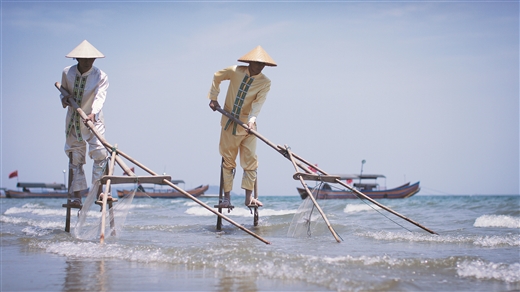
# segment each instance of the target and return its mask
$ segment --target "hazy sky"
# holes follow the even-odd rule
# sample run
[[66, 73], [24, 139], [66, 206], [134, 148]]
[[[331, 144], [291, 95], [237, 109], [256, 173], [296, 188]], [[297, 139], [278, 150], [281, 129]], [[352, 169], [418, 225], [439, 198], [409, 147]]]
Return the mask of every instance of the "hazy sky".
[[[1, 153], [0, 187], [14, 188], [18, 179], [8, 179], [8, 173], [18, 169], [20, 182], [63, 182], [68, 160], [63, 151], [65, 118], [54, 83], [61, 80], [61, 69], [76, 62], [64, 56], [85, 39], [107, 56], [93, 64], [108, 74], [110, 85], [104, 110], [108, 141], [153, 170], [186, 181], [186, 189], [202, 184], [219, 185], [220, 158], [218, 150], [220, 113], [209, 110], [207, 96], [214, 72], [237, 63], [237, 59], [260, 44], [280, 66], [265, 68], [263, 72], [272, 80], [272, 87], [258, 119], [258, 132], [276, 144], [291, 146], [292, 151], [331, 173], [359, 173], [362, 159], [367, 160], [362, 172], [385, 174], [387, 189], [408, 182], [421, 181], [422, 194], [519, 194], [519, 2], [515, 1], [341, 2], [258, 2], [110, 1], [1, 1]], [[297, 195], [298, 181], [293, 180], [294, 169], [288, 160], [259, 141], [259, 195]], [[242, 169], [238, 168], [233, 191], [239, 193]], [[90, 159], [85, 168], [90, 181], [91, 165]], [[223, 86], [220, 97], [222, 105], [227, 86]]]

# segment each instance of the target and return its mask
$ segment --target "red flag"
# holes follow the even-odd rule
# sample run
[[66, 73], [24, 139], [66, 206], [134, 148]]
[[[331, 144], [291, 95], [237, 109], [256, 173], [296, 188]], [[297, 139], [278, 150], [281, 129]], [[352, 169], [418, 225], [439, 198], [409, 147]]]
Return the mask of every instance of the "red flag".
[[[309, 166], [308, 169], [312, 172], [316, 173], [317, 171], [317, 169], [311, 166]], [[318, 166], [316, 163], [315, 166]]]
[[[132, 168], [129, 169], [134, 173], [135, 171], [133, 166]], [[122, 174], [125, 175], [129, 176], [127, 175], [129, 175], [126, 171]]]
[[347, 179], [347, 184], [350, 184], [354, 181], [352, 179]]
[[12, 172], [11, 172], [8, 177], [9, 177], [9, 179], [16, 177], [18, 177], [18, 171], [16, 170]]

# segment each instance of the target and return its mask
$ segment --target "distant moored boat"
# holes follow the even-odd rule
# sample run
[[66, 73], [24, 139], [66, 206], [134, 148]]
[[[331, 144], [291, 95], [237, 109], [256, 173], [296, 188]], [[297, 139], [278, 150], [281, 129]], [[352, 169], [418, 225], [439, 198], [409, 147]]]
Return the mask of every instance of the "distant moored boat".
[[[395, 188], [387, 189], [381, 189], [377, 181], [378, 178], [387, 178], [383, 175], [375, 174], [366, 174], [358, 175], [352, 174], [354, 175], [339, 175], [341, 180], [345, 180], [349, 183], [353, 183], [352, 186], [367, 196], [373, 199], [398, 199], [407, 198], [412, 196], [420, 191], [419, 182], [412, 184], [409, 182]], [[330, 184], [325, 183], [319, 188], [311, 189], [314, 197], [318, 199], [355, 199], [359, 197], [353, 192], [347, 189], [333, 189]], [[304, 188], [296, 188], [302, 199], [307, 198], [308, 194]]]

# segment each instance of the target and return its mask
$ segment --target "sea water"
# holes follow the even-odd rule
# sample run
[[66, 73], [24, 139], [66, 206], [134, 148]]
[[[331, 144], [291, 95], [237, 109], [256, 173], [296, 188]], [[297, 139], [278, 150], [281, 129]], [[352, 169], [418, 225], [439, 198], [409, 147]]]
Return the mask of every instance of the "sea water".
[[[293, 236], [287, 235], [303, 202], [298, 196], [263, 196], [258, 227], [253, 225], [253, 215], [243, 204], [243, 195], [232, 198], [235, 209], [224, 215], [272, 243], [267, 245], [224, 220], [222, 230], [216, 231], [217, 216], [190, 199], [167, 199], [135, 198], [129, 206], [123, 226], [111, 237], [108, 231], [105, 243], [101, 245], [97, 234], [92, 239], [80, 239], [64, 231], [65, 217], [64, 199], [1, 199], [1, 291], [30, 290], [149, 291], [385, 291], [509, 291], [520, 290], [520, 196], [437, 196], [417, 195], [408, 199], [377, 200], [382, 204], [439, 234], [432, 234], [366, 201], [358, 200], [322, 200], [318, 202], [334, 230], [342, 240], [338, 243], [319, 214], [317, 223], [303, 235]], [[92, 228], [100, 224], [101, 214], [97, 205], [87, 213]], [[211, 207], [217, 203], [218, 198], [199, 198]], [[74, 211], [71, 224], [73, 230], [78, 219]]]

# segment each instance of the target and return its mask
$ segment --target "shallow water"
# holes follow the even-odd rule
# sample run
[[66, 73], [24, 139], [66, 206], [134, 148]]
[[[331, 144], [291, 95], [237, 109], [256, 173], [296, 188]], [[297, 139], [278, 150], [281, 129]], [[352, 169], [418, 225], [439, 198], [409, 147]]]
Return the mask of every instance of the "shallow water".
[[[382, 204], [438, 233], [433, 235], [373, 205], [360, 200], [329, 200], [319, 201], [333, 228], [344, 241], [337, 243], [321, 218], [311, 232], [295, 238], [287, 235], [294, 217], [303, 201], [297, 196], [263, 196], [264, 207], [260, 209], [260, 226], [253, 226], [253, 217], [248, 209], [240, 206], [243, 197], [232, 198], [236, 209], [225, 215], [272, 243], [267, 245], [225, 221], [222, 232], [215, 231], [216, 216], [189, 199], [163, 199], [137, 198], [132, 201], [123, 224], [115, 236], [108, 236], [104, 244], [100, 246], [97, 232], [101, 216], [97, 205], [87, 213], [87, 220], [82, 230], [94, 230], [94, 238], [80, 239], [64, 231], [65, 209], [60, 207], [64, 199], [1, 199], [2, 280], [1, 290], [90, 290], [105, 291], [124, 290], [289, 291], [506, 291], [520, 290], [520, 196], [421, 196], [402, 200], [378, 200]], [[217, 198], [200, 198], [209, 205], [216, 205]], [[79, 217], [73, 216], [72, 227]]]

